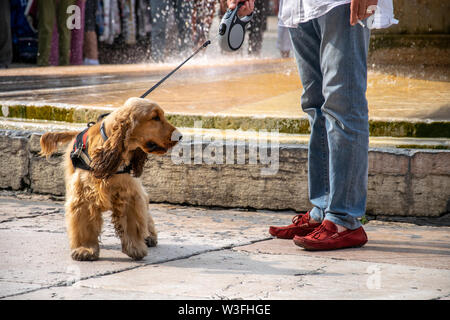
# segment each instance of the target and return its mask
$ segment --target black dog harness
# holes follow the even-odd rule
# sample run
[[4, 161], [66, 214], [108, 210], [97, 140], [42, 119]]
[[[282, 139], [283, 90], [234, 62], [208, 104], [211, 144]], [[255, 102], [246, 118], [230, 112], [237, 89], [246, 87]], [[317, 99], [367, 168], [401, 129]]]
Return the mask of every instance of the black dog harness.
[[92, 171], [92, 168], [90, 166], [91, 160], [88, 153], [88, 131], [90, 126], [88, 124], [88, 128], [87, 128], [77, 135], [74, 143], [72, 152], [71, 152], [70, 156], [72, 163], [75, 168], [79, 168], [85, 170]]
[[[90, 165], [92, 161], [88, 153], [88, 142], [89, 138], [88, 135], [88, 131], [91, 126], [95, 124], [95, 122], [89, 122], [87, 125], [88, 127], [77, 135], [75, 139], [72, 152], [70, 153], [70, 157], [73, 165], [75, 168], [79, 168], [83, 170], [91, 171], [93, 170]], [[105, 131], [104, 122], [102, 121], [100, 132], [102, 137], [105, 142], [108, 138]], [[121, 170], [115, 173], [116, 174], [130, 173], [133, 166], [129, 165]], [[104, 114], [99, 117], [97, 121], [101, 120], [109, 114]]]

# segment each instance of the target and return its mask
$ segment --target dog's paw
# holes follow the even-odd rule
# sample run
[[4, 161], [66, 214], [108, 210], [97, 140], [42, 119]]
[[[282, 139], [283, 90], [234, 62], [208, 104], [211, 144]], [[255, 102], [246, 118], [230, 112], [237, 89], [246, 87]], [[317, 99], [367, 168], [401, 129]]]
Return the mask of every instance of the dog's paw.
[[93, 261], [98, 260], [99, 256], [99, 250], [94, 248], [79, 247], [77, 248], [72, 250], [71, 255], [72, 259], [78, 261]]
[[157, 246], [158, 240], [157, 242], [157, 237], [151, 236], [150, 236], [145, 239], [145, 244], [146, 242], [147, 247], [153, 247]]
[[122, 247], [122, 252], [126, 254], [130, 257], [135, 260], [141, 260], [147, 255], [148, 251], [146, 246], [143, 242], [142, 245], [136, 247], [134, 246], [129, 246], [126, 248]]

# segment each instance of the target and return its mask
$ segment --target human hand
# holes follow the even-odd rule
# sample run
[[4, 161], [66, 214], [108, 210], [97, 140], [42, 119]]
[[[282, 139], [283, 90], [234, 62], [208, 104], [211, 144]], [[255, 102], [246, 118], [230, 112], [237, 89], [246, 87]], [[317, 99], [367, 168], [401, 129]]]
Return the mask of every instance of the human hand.
[[373, 12], [368, 13], [367, 8], [372, 5], [377, 5], [378, 1], [379, 0], [351, 0], [351, 4], [350, 23], [352, 25], [354, 25], [359, 22], [357, 21], [365, 19], [373, 14]]
[[240, 2], [244, 2], [244, 3], [238, 12], [238, 15], [242, 17], [248, 15], [252, 13], [254, 9], [254, 0], [227, 0], [227, 4], [229, 9], [235, 9], [238, 3]]

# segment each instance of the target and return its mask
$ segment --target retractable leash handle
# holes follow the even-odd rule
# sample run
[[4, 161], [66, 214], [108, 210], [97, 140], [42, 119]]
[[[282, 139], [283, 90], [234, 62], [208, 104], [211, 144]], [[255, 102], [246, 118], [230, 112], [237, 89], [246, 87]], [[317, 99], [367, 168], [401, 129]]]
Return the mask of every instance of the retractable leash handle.
[[237, 13], [243, 4], [242, 2], [237, 5], [234, 10], [228, 9], [221, 21], [219, 27], [219, 44], [223, 51], [232, 52], [238, 50], [242, 45], [244, 41], [245, 37], [245, 30], [246, 26], [251, 20], [253, 16], [253, 13], [247, 16], [240, 18]]

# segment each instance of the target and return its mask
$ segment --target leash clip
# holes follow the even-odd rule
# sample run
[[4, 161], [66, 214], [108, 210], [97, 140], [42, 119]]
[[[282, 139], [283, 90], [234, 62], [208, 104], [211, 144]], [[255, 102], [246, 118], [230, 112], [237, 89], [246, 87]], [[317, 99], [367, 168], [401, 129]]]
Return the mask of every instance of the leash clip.
[[71, 157], [75, 157], [80, 158], [82, 150], [83, 150], [83, 148], [79, 146], [77, 146], [77, 147], [72, 153]]

